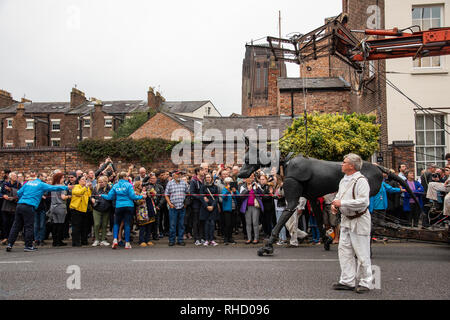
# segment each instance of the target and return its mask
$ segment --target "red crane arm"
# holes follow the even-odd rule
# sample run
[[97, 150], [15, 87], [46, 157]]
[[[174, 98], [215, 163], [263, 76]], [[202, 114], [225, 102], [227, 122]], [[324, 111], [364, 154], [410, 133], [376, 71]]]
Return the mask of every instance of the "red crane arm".
[[367, 35], [387, 36], [390, 38], [372, 40], [368, 40], [362, 43], [361, 51], [348, 57], [353, 61], [375, 60], [408, 57], [420, 57], [445, 55], [450, 54], [450, 28], [437, 28], [419, 32], [409, 33], [399, 32], [398, 29], [388, 30], [366, 30], [363, 32]]
[[[420, 57], [446, 55], [450, 54], [450, 27], [430, 29], [426, 31], [412, 32], [411, 33], [400, 31], [396, 28], [389, 30], [377, 30], [369, 29], [361, 31], [347, 29], [347, 20], [345, 16], [331, 20], [326, 24], [304, 35], [299, 34], [289, 39], [283, 39], [272, 37], [266, 37], [268, 41], [276, 60], [283, 60], [298, 63], [298, 64], [329, 55], [333, 55], [357, 70], [362, 70], [361, 62], [368, 60], [378, 60], [409, 57], [415, 58]], [[370, 36], [385, 36], [381, 39], [360, 40], [354, 35], [358, 32]]]

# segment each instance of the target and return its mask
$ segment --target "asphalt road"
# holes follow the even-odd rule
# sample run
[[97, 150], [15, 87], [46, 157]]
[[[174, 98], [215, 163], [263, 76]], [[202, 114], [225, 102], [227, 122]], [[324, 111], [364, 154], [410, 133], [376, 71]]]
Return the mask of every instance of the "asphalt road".
[[[13, 252], [7, 253], [4, 247], [0, 247], [0, 299], [226, 299], [260, 299], [450, 299], [450, 246], [419, 243], [374, 244], [372, 264], [378, 266], [380, 271], [381, 288], [362, 295], [351, 292], [331, 291], [331, 284], [337, 280], [340, 272], [336, 246], [326, 253], [321, 246], [302, 245], [298, 248], [276, 248], [274, 256], [258, 257], [256, 253], [256, 245], [247, 246], [242, 243], [233, 246], [197, 247], [190, 243], [185, 247], [167, 247], [167, 240], [160, 240], [155, 247], [112, 250], [108, 247], [57, 248], [45, 247], [36, 252], [26, 254], [20, 244], [15, 246]], [[67, 272], [69, 266], [79, 266], [80, 289], [68, 290], [67, 283], [69, 277], [75, 277], [73, 271]], [[75, 287], [79, 282], [68, 281]]]

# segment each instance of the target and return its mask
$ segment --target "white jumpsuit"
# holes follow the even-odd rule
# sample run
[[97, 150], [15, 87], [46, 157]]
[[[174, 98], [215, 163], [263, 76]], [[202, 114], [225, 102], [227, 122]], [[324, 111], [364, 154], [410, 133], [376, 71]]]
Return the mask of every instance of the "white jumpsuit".
[[[344, 176], [339, 185], [339, 190], [336, 196], [335, 200], [341, 200], [341, 207], [339, 208], [341, 213], [341, 225], [340, 238], [338, 250], [339, 259], [341, 270], [340, 283], [352, 287], [358, 285], [373, 289], [373, 279], [370, 256], [370, 245], [371, 217], [368, 210], [370, 189], [368, 182], [365, 178], [358, 178], [364, 176], [358, 171], [353, 174]], [[346, 217], [365, 211], [366, 212], [361, 216], [352, 220]], [[355, 184], [355, 199], [353, 199], [353, 187]], [[357, 257], [357, 262], [355, 259], [355, 254]], [[355, 282], [359, 279], [358, 283]]]

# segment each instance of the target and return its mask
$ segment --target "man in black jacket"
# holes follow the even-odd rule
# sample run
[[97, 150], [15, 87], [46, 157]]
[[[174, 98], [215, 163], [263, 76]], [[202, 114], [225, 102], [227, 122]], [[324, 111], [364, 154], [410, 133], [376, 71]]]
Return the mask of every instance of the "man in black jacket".
[[[153, 199], [156, 209], [155, 218], [155, 223], [152, 223], [151, 228], [152, 236], [153, 240], [159, 240], [159, 225], [161, 210], [161, 208], [166, 207], [166, 201], [163, 195], [165, 191], [161, 185], [157, 183], [157, 178], [154, 174], [149, 177], [148, 183], [144, 183], [143, 186], [146, 187], [147, 191], [152, 192], [152, 189], [156, 195]], [[146, 201], [151, 201], [150, 197], [147, 197]]]
[[[169, 211], [166, 203], [163, 204], [165, 205], [161, 205], [159, 215], [159, 228], [160, 238], [162, 238], [169, 235]], [[157, 182], [164, 190], [164, 192], [167, 185], [169, 176], [169, 172], [166, 170], [161, 170], [155, 174], [158, 177]]]
[[192, 200], [191, 209], [193, 236], [195, 241], [195, 245], [200, 246], [204, 240], [204, 221], [200, 221], [200, 211], [202, 204], [201, 200], [202, 196], [198, 196], [203, 185], [204, 174], [205, 169], [199, 167], [194, 169], [195, 174], [191, 179], [189, 191], [194, 196], [190, 196]]

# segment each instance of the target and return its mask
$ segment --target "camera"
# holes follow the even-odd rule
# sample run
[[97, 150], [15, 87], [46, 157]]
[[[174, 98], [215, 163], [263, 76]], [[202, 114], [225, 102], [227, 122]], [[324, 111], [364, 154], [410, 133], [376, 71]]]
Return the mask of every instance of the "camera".
[[432, 176], [433, 179], [439, 179], [440, 178], [439, 174], [435, 173], [433, 173]]

